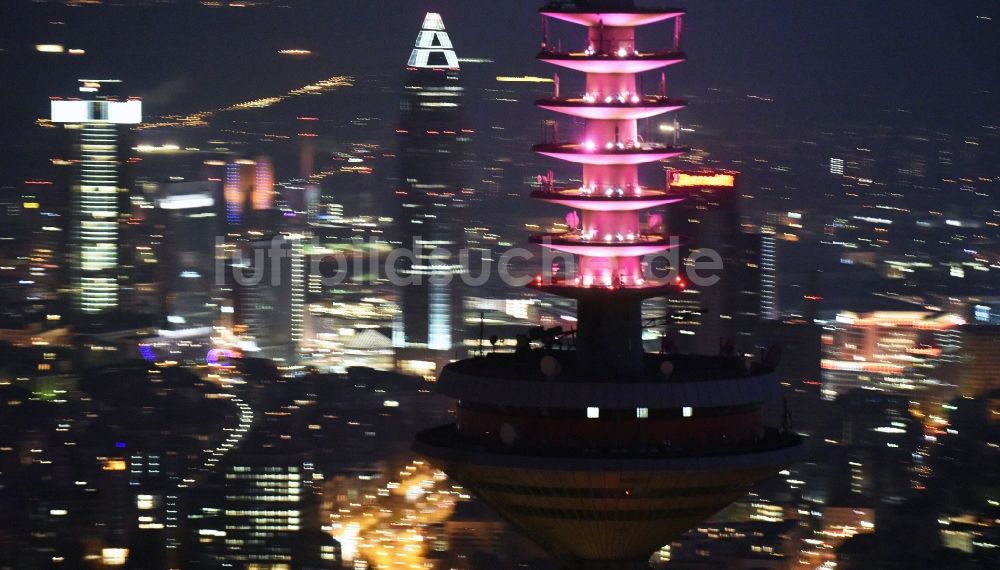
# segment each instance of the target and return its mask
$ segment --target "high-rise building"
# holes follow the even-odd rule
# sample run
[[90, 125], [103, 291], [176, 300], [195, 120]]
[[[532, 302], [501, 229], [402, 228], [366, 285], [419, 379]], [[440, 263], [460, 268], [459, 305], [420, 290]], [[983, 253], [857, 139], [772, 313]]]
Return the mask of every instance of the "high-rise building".
[[694, 262], [711, 259], [706, 255], [715, 254], [721, 262], [721, 267], [711, 268], [703, 266], [696, 268], [697, 275], [715, 283], [701, 287], [690, 273], [692, 265], [685, 265], [682, 270], [690, 286], [681, 294], [667, 299], [667, 306], [673, 329], [672, 342], [677, 350], [706, 354], [718, 353], [721, 347], [730, 346], [744, 350], [752, 344], [752, 331], [763, 309], [774, 312], [777, 293], [774, 270], [776, 260], [772, 246], [764, 235], [744, 233], [741, 229], [738, 186], [739, 176], [736, 172], [714, 170], [690, 171], [673, 170], [668, 173], [669, 188], [685, 200], [667, 209], [667, 226], [670, 232], [684, 239], [680, 258]]
[[1000, 388], [1000, 325], [968, 325], [961, 327], [962, 344], [959, 383], [959, 394], [966, 398], [974, 398], [983, 396]]
[[242, 302], [240, 309], [241, 322], [246, 328], [246, 334], [254, 339], [262, 357], [285, 362], [295, 361], [303, 335], [305, 313], [306, 263], [305, 249], [307, 237], [299, 232], [276, 233], [269, 239], [261, 239], [248, 244], [238, 268], [241, 274], [238, 280]]
[[270, 158], [265, 156], [261, 156], [254, 159], [239, 159], [227, 163], [226, 168], [224, 186], [224, 197], [226, 205], [226, 222], [235, 224], [239, 223], [247, 212], [255, 210], [268, 210], [274, 207], [275, 188], [273, 164]]
[[[540, 544], [568, 568], [639, 568], [662, 546], [745, 493], [756, 482], [770, 476], [801, 453], [801, 438], [785, 429], [765, 427], [762, 417], [763, 402], [782, 396], [771, 358], [747, 368], [741, 357], [721, 355], [646, 354], [642, 346], [642, 299], [679, 293], [685, 282], [648, 277], [641, 257], [671, 248], [659, 218], [646, 211], [677, 201], [667, 188], [641, 185], [638, 166], [683, 154], [683, 148], [640, 139], [636, 121], [682, 108], [685, 102], [642, 92], [638, 74], [684, 61], [679, 46], [682, 10], [638, 8], [629, 0], [585, 3], [553, 2], [542, 9], [543, 17], [585, 26], [589, 37], [582, 50], [564, 52], [546, 38], [540, 60], [586, 73], [586, 91], [580, 95], [555, 94], [538, 105], [583, 121], [581, 141], [544, 143], [534, 149], [544, 155], [584, 165], [581, 185], [562, 189], [550, 181], [533, 196], [583, 212], [567, 216], [567, 231], [532, 238], [544, 247], [579, 257], [576, 275], [538, 276], [535, 289], [577, 300], [578, 318], [575, 332], [547, 331], [536, 348], [525, 334], [514, 354], [492, 354], [445, 365], [437, 384], [440, 392], [457, 400], [457, 423], [420, 432], [415, 448]], [[673, 21], [674, 43], [665, 49], [644, 52], [635, 43], [637, 27]], [[573, 349], [554, 349], [560, 342], [573, 344]]]
[[830, 400], [857, 389], [871, 390], [906, 396], [928, 402], [939, 402], [949, 400], [952, 390], [942, 376], [941, 364], [954, 358], [959, 351], [959, 344], [954, 338], [963, 320], [955, 314], [924, 311], [876, 311], [865, 313], [842, 311], [826, 327], [823, 342], [823, 397]]
[[309, 484], [301, 460], [297, 462], [293, 458], [269, 454], [260, 455], [241, 454], [226, 468], [224, 526], [226, 534], [227, 560], [251, 563], [289, 563], [291, 546], [289, 539], [295, 537], [302, 528], [305, 515], [302, 504], [307, 497], [308, 489], [304, 486]]
[[778, 242], [773, 233], [765, 232], [759, 235], [760, 242], [759, 271], [759, 318], [766, 320], [778, 320], [781, 316], [779, 302], [778, 281], [777, 277], [778, 271]]
[[215, 184], [207, 182], [167, 184], [162, 188], [163, 196], [157, 202], [157, 207], [166, 214], [166, 254], [163, 261], [167, 267], [164, 288], [168, 324], [170, 329], [188, 329], [214, 326], [217, 309], [213, 299], [214, 284], [216, 279], [215, 270], [216, 238], [219, 234], [219, 221], [216, 213]]
[[114, 92], [120, 80], [80, 80], [80, 95], [69, 99], [55, 98], [51, 101], [52, 121], [76, 132], [76, 157], [80, 164], [72, 188], [71, 210], [72, 219], [69, 239], [70, 277], [75, 297], [75, 308], [83, 313], [94, 314], [117, 307], [119, 299], [119, 219], [121, 196], [124, 191], [120, 184], [119, 125], [140, 124], [142, 105], [139, 99], [118, 97]]
[[28, 271], [31, 288], [25, 292], [35, 298], [51, 298], [63, 282], [66, 228], [60, 221], [66, 219], [67, 209], [64, 195], [57, 190], [53, 182], [45, 180], [30, 180], [25, 182], [21, 197], [19, 224], [9, 218], [3, 221], [15, 240], [19, 238], [30, 250]]
[[210, 515], [198, 521], [200, 541], [207, 543], [201, 556], [204, 562], [243, 568], [294, 568], [306, 570], [337, 567], [340, 556], [339, 544], [328, 534], [320, 533], [316, 500], [312, 486], [313, 467], [302, 452], [260, 446], [258, 450], [242, 451], [232, 458], [225, 467], [221, 501], [216, 497], [205, 503], [215, 505], [201, 510]]
[[459, 62], [440, 14], [427, 13], [407, 66], [398, 132], [400, 218], [404, 246], [414, 252], [414, 259], [402, 270], [415, 281], [402, 289], [402, 320], [396, 324], [393, 341], [397, 347], [447, 352], [461, 342], [462, 305], [458, 276], [461, 272], [459, 256], [463, 241], [462, 210], [467, 206], [467, 197], [463, 191], [462, 180], [471, 133], [464, 125], [462, 109], [464, 90], [459, 80]]

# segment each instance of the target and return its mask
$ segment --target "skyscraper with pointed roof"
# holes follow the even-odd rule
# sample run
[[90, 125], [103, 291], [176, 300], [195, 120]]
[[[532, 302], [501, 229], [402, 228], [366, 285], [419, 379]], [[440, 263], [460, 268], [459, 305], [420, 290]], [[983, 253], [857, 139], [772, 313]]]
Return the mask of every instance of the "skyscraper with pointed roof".
[[440, 14], [436, 13], [428, 13], [425, 19], [408, 62], [408, 67], [420, 69], [434, 69], [459, 70], [459, 64], [457, 56]]
[[[464, 91], [459, 80], [459, 61], [440, 14], [427, 13], [407, 64], [403, 95], [400, 103], [401, 117], [398, 130], [399, 182], [396, 193], [399, 198], [401, 228], [404, 246], [414, 252], [414, 257], [401, 268], [412, 284], [404, 287], [402, 293], [402, 315], [394, 330], [394, 345], [399, 348], [450, 354], [453, 347], [461, 342], [461, 297], [458, 290], [459, 252], [464, 241], [460, 215], [467, 202], [462, 190], [463, 172], [472, 132], [465, 128], [462, 107]], [[433, 355], [418, 356], [433, 361]]]

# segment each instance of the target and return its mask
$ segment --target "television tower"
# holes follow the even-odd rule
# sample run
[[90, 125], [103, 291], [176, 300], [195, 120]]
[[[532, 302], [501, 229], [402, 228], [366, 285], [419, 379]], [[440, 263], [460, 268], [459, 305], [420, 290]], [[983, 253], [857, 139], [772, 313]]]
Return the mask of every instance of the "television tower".
[[[641, 90], [640, 74], [681, 62], [681, 9], [636, 7], [631, 0], [552, 2], [541, 10], [546, 30], [540, 60], [587, 74], [584, 93], [567, 97], [559, 92], [538, 102], [539, 107], [585, 120], [580, 141], [553, 140], [534, 146], [537, 153], [582, 165], [582, 185], [559, 189], [550, 176], [532, 196], [572, 208], [565, 232], [532, 237], [536, 244], [579, 257], [577, 275], [535, 281], [534, 288], [578, 301], [578, 320], [573, 349], [523, 348], [514, 354], [493, 354], [452, 363], [442, 370], [437, 390], [457, 400], [457, 423], [420, 432], [414, 448], [531, 537], [568, 568], [646, 568], [654, 551], [746, 493], [756, 483], [795, 461], [802, 450], [801, 438], [787, 429], [764, 426], [763, 403], [782, 398], [773, 355], [749, 366], [736, 356], [647, 353], [643, 350], [641, 300], [680, 292], [686, 285], [682, 278], [666, 281], [644, 276], [642, 257], [672, 248], [660, 215], [647, 211], [679, 200], [668, 188], [642, 186], [638, 166], [682, 155], [685, 149], [642, 139], [636, 122], [684, 108], [685, 102], [666, 96], [664, 79], [655, 95]], [[587, 28], [587, 41], [580, 51], [565, 51], [549, 42], [547, 28], [552, 18]], [[635, 43], [637, 27], [673, 21], [673, 44], [664, 50], [642, 51]]]

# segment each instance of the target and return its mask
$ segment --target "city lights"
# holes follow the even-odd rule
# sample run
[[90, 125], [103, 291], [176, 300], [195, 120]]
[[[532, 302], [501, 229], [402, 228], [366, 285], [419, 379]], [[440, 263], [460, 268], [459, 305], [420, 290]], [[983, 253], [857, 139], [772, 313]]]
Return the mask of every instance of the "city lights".
[[996, 20], [978, 3], [950, 3], [931, 17], [884, 2], [691, 3], [690, 12], [661, 0], [542, 0], [531, 2], [353, 2], [269, 0], [6, 0], [0, 60], [5, 64], [0, 194], [0, 568], [226, 568], [396, 570], [757, 568], [807, 570], [1000, 568], [1000, 278], [1000, 129], [996, 115]]

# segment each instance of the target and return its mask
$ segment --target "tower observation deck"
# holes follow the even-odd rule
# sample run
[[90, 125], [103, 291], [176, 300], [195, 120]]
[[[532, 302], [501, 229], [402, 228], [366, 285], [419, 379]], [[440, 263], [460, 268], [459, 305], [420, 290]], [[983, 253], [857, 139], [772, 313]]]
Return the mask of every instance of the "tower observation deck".
[[[645, 568], [654, 551], [744, 494], [751, 486], [796, 460], [802, 449], [801, 438], [789, 431], [764, 425], [762, 409], [766, 401], [782, 398], [772, 362], [749, 364], [731, 355], [648, 354], [643, 350], [641, 304], [644, 299], [675, 294], [685, 287], [684, 281], [655, 279], [642, 258], [674, 248], [659, 214], [649, 211], [681, 200], [666, 184], [646, 186], [640, 182], [640, 166], [680, 156], [686, 150], [671, 144], [643, 140], [637, 121], [681, 110], [686, 102], [666, 96], [665, 79], [658, 94], [644, 93], [639, 75], [681, 62], [681, 8], [637, 8], [631, 0], [553, 1], [540, 10], [547, 30], [539, 60], [586, 74], [582, 93], [564, 96], [557, 85], [554, 96], [537, 101], [539, 107], [584, 121], [579, 140], [546, 142], [533, 147], [541, 155], [583, 165], [580, 187], [558, 188], [550, 177], [532, 197], [574, 209], [563, 232], [532, 236], [533, 243], [577, 257], [576, 275], [531, 284], [540, 291], [577, 299], [578, 323], [572, 350], [528, 349], [459, 361], [443, 368], [437, 390], [457, 400], [457, 423], [418, 433], [415, 449], [481, 498], [570, 568]], [[555, 19], [585, 28], [588, 35], [580, 51], [564, 51], [548, 41], [548, 22]], [[636, 43], [637, 27], [672, 24], [672, 43], [668, 48], [643, 51]]]

